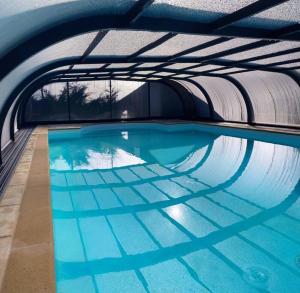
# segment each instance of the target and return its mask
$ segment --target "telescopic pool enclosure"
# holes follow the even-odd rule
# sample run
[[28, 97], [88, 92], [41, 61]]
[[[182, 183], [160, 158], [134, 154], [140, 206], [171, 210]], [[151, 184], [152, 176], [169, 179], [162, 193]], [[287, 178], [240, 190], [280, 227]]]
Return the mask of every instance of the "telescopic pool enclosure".
[[0, 21], [1, 34], [0, 55], [0, 104], [1, 158], [15, 139], [16, 133], [25, 125], [37, 123], [73, 122], [160, 118], [179, 118], [192, 120], [223, 121], [289, 127], [300, 127], [300, 91], [299, 87], [300, 49], [300, 0], [221, 0], [217, 1], [197, 0], [104, 0], [100, 1], [40, 0], [1, 0]]

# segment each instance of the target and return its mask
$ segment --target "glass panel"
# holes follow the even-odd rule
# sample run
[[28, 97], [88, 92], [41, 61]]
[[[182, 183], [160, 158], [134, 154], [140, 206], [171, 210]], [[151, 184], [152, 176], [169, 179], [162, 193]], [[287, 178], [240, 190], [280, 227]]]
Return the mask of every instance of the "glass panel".
[[153, 82], [155, 83], [150, 83], [150, 117], [171, 117], [176, 118], [184, 116], [184, 112], [183, 105], [178, 95], [172, 88], [161, 83], [157, 83]]
[[96, 48], [92, 51], [91, 56], [98, 55], [104, 55], [108, 56], [119, 55], [130, 55], [136, 52], [140, 49], [158, 39], [166, 33], [151, 32], [143, 31], [119, 31], [113, 30], [108, 33]]
[[199, 0], [157, 0], [145, 11], [144, 15], [147, 16], [162, 18], [169, 18], [180, 19], [189, 21], [193, 21], [208, 22], [215, 20], [225, 14], [231, 13], [244, 7], [256, 1], [257, 0], [230, 0], [232, 1], [224, 0], [215, 1]]
[[26, 106], [25, 115], [25, 121], [29, 122], [40, 121], [65, 121], [69, 119], [68, 115], [67, 92], [67, 88], [66, 83], [54, 83], [43, 87], [43, 90], [39, 90], [32, 95], [28, 102]]
[[214, 39], [216, 39], [216, 37], [207, 36], [191, 35], [180, 34], [176, 36], [165, 42], [159, 46], [142, 54], [141, 56], [171, 56], [175, 54], [179, 53], [192, 47], [205, 43]]
[[120, 119], [141, 118], [148, 117], [149, 113], [148, 96], [148, 84], [143, 82], [117, 81], [112, 81], [112, 118], [116, 119]]
[[71, 120], [88, 120], [107, 119], [111, 119], [111, 111], [110, 90], [109, 81], [87, 81], [85, 82], [74, 82], [70, 83], [69, 93], [70, 95], [70, 114]]

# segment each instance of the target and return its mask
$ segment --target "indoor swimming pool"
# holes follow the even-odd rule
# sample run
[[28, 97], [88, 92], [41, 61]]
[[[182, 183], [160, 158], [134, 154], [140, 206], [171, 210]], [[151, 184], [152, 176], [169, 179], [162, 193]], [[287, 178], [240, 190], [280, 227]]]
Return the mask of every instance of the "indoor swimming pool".
[[49, 157], [57, 292], [68, 293], [113, 292], [300, 292], [300, 142], [297, 136], [292, 136], [193, 124], [179, 124], [131, 123], [94, 126], [78, 129], [49, 131]]

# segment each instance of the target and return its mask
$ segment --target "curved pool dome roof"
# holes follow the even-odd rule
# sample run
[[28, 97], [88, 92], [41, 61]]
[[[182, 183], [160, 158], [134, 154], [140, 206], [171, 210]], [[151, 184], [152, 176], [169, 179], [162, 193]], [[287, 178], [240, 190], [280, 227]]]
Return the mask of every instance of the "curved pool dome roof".
[[[0, 111], [1, 147], [5, 146], [9, 139], [14, 139], [15, 116], [25, 92], [47, 83], [66, 81], [116, 79], [140, 81], [162, 81], [173, 80], [209, 104], [211, 113], [212, 109], [226, 121], [235, 121], [286, 126], [300, 126], [300, 91], [299, 87], [300, 59], [300, 9], [299, 0], [222, 0], [218, 1], [196, 0], [106, 0], [99, 1], [41, 0], [2, 0], [1, 4], [0, 19], [1, 36], [0, 51]], [[209, 119], [214, 120], [213, 115], [208, 115]]]

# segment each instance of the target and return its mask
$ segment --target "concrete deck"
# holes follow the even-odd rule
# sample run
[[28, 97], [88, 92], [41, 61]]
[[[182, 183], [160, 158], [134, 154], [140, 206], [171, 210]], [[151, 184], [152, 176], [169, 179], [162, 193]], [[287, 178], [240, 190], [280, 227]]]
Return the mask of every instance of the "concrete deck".
[[12, 293], [17, 292], [55, 292], [54, 256], [53, 247], [52, 218], [51, 212], [50, 197], [49, 165], [48, 160], [48, 132], [47, 128], [37, 128], [32, 134], [21, 159], [0, 203], [0, 283], [2, 279], [2, 288], [1, 292], [8, 292]]

